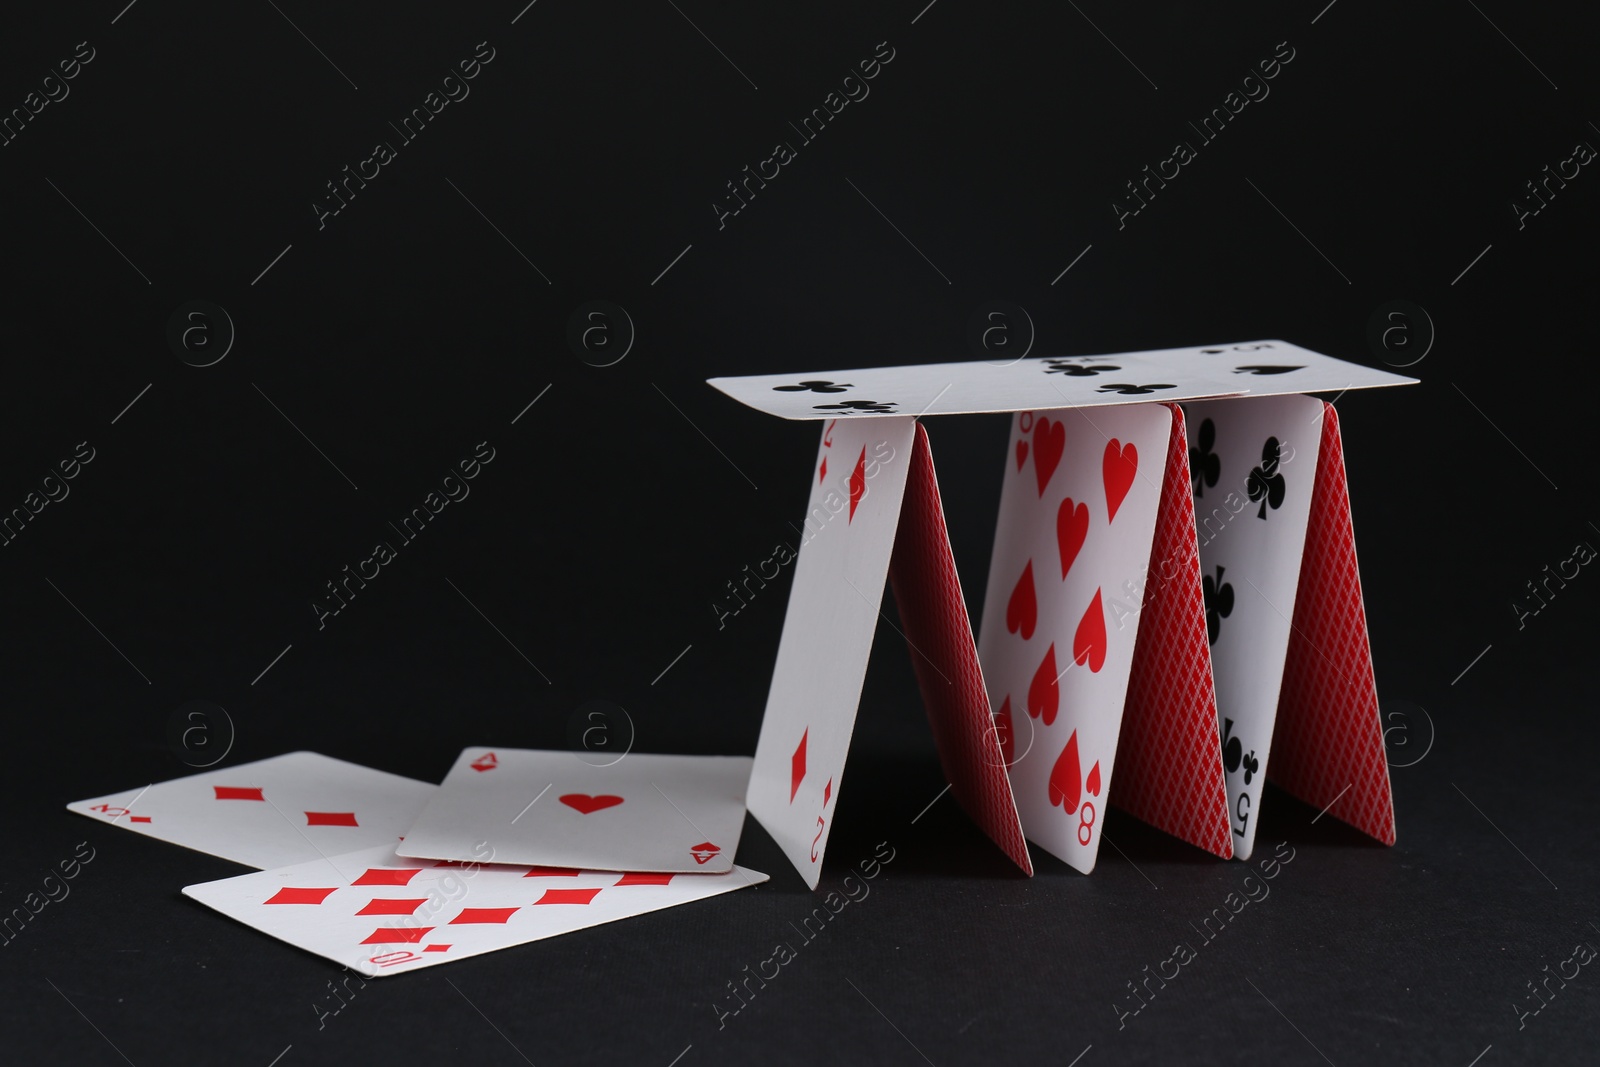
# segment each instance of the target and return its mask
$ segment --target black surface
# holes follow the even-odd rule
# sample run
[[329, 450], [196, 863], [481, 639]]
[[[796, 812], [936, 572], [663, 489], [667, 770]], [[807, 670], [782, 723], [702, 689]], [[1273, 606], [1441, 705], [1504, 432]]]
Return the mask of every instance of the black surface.
[[[84, 440], [96, 457], [1, 553], [7, 833], [0, 910], [13, 908], [84, 841], [95, 859], [0, 952], [0, 1014], [8, 1063], [480, 1063], [993, 1062], [1571, 1063], [1591, 1060], [1600, 977], [1587, 967], [1534, 1016], [1527, 984], [1600, 935], [1596, 869], [1595, 578], [1587, 567], [1520, 628], [1512, 603], [1581, 541], [1600, 545], [1592, 450], [1595, 176], [1588, 165], [1520, 228], [1510, 202], [1581, 140], [1597, 146], [1592, 12], [1482, 4], [970, 5], [569, 4], [427, 5], [110, 3], [15, 10], [0, 41], [0, 107], [13, 108], [85, 39], [96, 57], [1, 153], [7, 356], [0, 378], [0, 510], [10, 510]], [[304, 747], [435, 781], [464, 744], [560, 746], [585, 701], [620, 703], [647, 751], [753, 752], [787, 589], [780, 581], [719, 630], [712, 600], [789, 533], [815, 431], [748, 412], [702, 385], [708, 375], [964, 359], [969, 315], [995, 298], [1027, 308], [1038, 356], [1278, 337], [1370, 365], [1415, 354], [1368, 347], [1369, 318], [1397, 298], [1422, 306], [1438, 332], [1411, 388], [1339, 399], [1381, 693], [1391, 725], [1400, 843], [1384, 850], [1277, 791], [1263, 805], [1262, 854], [1285, 840], [1295, 857], [1212, 943], [1193, 929], [1247, 874], [1113, 813], [1099, 867], [1088, 879], [1041, 855], [1037, 878], [1022, 879], [945, 797], [937, 763], [899, 637], [879, 634], [823, 886], [887, 841], [896, 859], [739, 1014], [719, 1022], [715, 1005], [815, 904], [754, 822], [739, 859], [774, 876], [762, 888], [369, 986], [319, 1030], [316, 1007], [337, 969], [180, 898], [180, 888], [239, 868], [66, 814], [65, 801], [185, 773], [167, 723], [185, 700], [216, 701], [237, 727], [230, 763]], [[977, 608], [998, 493], [1004, 419], [968, 418], [932, 424], [958, 560]], [[471, 490], [320, 631], [311, 602], [484, 439], [497, 451]], [[1283, 40], [1296, 58], [1148, 207], [1119, 230], [1111, 201]], [[311, 202], [484, 39], [496, 53], [471, 86], [320, 232]], [[721, 231], [711, 203], [885, 39], [896, 53], [871, 86]], [[568, 316], [591, 298], [624, 306], [639, 337], [614, 367], [588, 366], [566, 344]], [[168, 317], [192, 299], [224, 306], [238, 331], [225, 360], [194, 368], [167, 346]], [[1118, 1005], [1183, 940], [1198, 957], [1120, 1029]]]

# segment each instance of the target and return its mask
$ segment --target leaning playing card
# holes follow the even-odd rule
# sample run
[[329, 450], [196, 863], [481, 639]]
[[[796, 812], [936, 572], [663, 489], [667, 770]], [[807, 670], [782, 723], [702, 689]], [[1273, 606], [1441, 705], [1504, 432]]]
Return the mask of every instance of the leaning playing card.
[[257, 868], [272, 868], [377, 845], [393, 845], [436, 788], [428, 784], [310, 752], [301, 751], [71, 803], [68, 810], [140, 833]]
[[744, 798], [752, 763], [749, 757], [631, 754], [606, 765], [591, 764], [579, 752], [473, 748], [464, 750], [439, 789], [407, 832], [400, 853], [409, 857], [464, 861], [483, 858], [478, 850], [486, 841], [498, 861], [620, 871], [725, 872], [731, 869], [744, 818]]
[[334, 857], [185, 887], [184, 894], [256, 929], [371, 977], [380, 977], [489, 952], [724, 893], [767, 880], [766, 874], [736, 866], [723, 875], [637, 874], [470, 863], [416, 861], [399, 856], [386, 845]]

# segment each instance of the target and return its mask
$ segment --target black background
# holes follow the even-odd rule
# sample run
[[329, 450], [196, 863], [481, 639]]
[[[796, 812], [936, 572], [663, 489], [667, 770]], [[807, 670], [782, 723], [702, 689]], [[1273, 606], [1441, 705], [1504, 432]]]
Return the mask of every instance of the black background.
[[[9, 112], [85, 39], [96, 57], [1, 153], [7, 357], [0, 383], [0, 511], [18, 505], [83, 440], [96, 457], [0, 556], [7, 775], [0, 911], [12, 908], [85, 839], [96, 859], [0, 953], [8, 1062], [280, 1064], [452, 1060], [511, 1064], [783, 1062], [1226, 1062], [1559, 1063], [1591, 1056], [1600, 977], [1586, 969], [1535, 1016], [1525, 983], [1596, 940], [1594, 578], [1587, 568], [1520, 629], [1512, 600], [1581, 541], [1600, 543], [1592, 450], [1595, 176], [1588, 166], [1520, 229], [1510, 201], [1581, 140], [1597, 145], [1592, 12], [1499, 3], [1114, 5], [604, 3], [332, 5], [115, 0], [13, 11], [0, 42], [0, 107]], [[1080, 354], [1276, 337], [1370, 365], [1410, 360], [1423, 385], [1339, 399], [1381, 696], [1389, 724], [1400, 843], [1381, 849], [1276, 790], [1265, 802], [1261, 842], [1289, 841], [1296, 859], [1148, 1008], [1119, 1022], [1115, 1006], [1247, 873], [1112, 813], [1099, 868], [1086, 879], [1039, 852], [1039, 876], [1024, 880], [948, 800], [943, 784], [902, 643], [886, 627], [874, 654], [823, 886], [886, 840], [896, 855], [872, 888], [721, 1030], [713, 1006], [813, 905], [801, 882], [753, 820], [738, 858], [773, 877], [759, 889], [368, 986], [320, 1031], [315, 1008], [337, 968], [182, 899], [181, 886], [239, 872], [234, 864], [88, 823], [64, 802], [188, 772], [166, 733], [174, 709], [197, 698], [224, 706], [236, 731], [228, 763], [305, 748], [436, 781], [466, 744], [559, 748], [588, 700], [626, 707], [641, 751], [753, 752], [787, 593], [785, 577], [719, 629], [712, 605], [727, 581], [768, 555], [800, 512], [816, 430], [747, 411], [702, 384], [713, 375], [968, 359], [968, 317], [995, 298], [1025, 306], [1037, 329], [1032, 355]], [[971, 609], [980, 607], [1006, 429], [1004, 416], [933, 420], [931, 432]], [[321, 630], [310, 603], [484, 439], [497, 451], [471, 489]], [[869, 88], [722, 230], [711, 205], [884, 40], [895, 52]], [[1122, 230], [1111, 203], [1284, 40], [1295, 59]], [[320, 231], [312, 203], [483, 40], [494, 61]], [[573, 309], [596, 297], [625, 307], [638, 336], [621, 363], [590, 366], [565, 341]], [[196, 298], [225, 307], [238, 334], [225, 360], [197, 369], [167, 345], [168, 317]], [[1369, 347], [1368, 319], [1395, 298], [1422, 306], [1403, 351]]]

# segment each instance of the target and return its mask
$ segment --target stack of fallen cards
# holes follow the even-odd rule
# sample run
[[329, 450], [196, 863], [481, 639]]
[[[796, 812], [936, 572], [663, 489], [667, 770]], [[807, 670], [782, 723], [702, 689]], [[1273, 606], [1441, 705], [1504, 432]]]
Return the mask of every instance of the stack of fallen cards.
[[[1102, 356], [947, 364], [712, 379], [712, 386], [769, 415], [823, 422], [793, 585], [750, 785], [749, 806], [813, 888], [820, 874], [886, 579], [892, 588], [946, 776], [961, 806], [1023, 870], [1033, 873], [1025, 838], [1085, 873], [1096, 863], [1106, 801], [1223, 858], [1251, 856], [1265, 778], [1386, 844], [1394, 842], [1394, 818], [1353, 537], [1339, 424], [1332, 406], [1301, 394], [1413, 383], [1412, 379], [1351, 364], [1278, 341]], [[923, 415], [1013, 413], [980, 636], [975, 642], [951, 551]]]
[[629, 754], [600, 767], [585, 761], [587, 753], [469, 748], [439, 787], [308, 752], [299, 752], [69, 804], [69, 810], [137, 832], [261, 869], [255, 873], [184, 887], [184, 894], [247, 925], [371, 977], [400, 973], [710, 897], [766, 880], [766, 875], [735, 865], [750, 758]]

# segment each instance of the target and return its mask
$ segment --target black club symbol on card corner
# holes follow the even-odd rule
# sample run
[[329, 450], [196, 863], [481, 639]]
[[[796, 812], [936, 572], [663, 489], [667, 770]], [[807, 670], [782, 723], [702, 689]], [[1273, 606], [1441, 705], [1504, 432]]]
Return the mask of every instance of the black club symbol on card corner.
[[852, 400], [835, 403], [814, 405], [814, 410], [825, 411], [836, 411], [842, 414], [869, 413], [885, 414], [894, 412], [897, 402], [879, 402], [871, 400]]
[[830, 393], [844, 392], [853, 386], [849, 383], [836, 383], [824, 380], [803, 380], [796, 384], [773, 387], [775, 391]]
[[1108, 383], [1099, 387], [1098, 392], [1125, 395], [1138, 395], [1147, 394], [1160, 390], [1175, 388], [1174, 384], [1164, 383], [1143, 385], [1124, 383]]
[[1209, 644], [1214, 645], [1220, 635], [1221, 620], [1230, 615], [1234, 605], [1234, 594], [1232, 585], [1223, 581], [1225, 567], [1219, 566], [1215, 578], [1209, 575], [1203, 577], [1202, 589]]
[[1063, 359], [1047, 360], [1047, 368], [1045, 373], [1056, 374], [1062, 374], [1075, 377], [1092, 377], [1102, 373], [1121, 371], [1121, 367], [1116, 365], [1087, 363], [1078, 363]]
[[1262, 450], [1262, 463], [1251, 470], [1248, 480], [1248, 497], [1251, 502], [1260, 502], [1261, 506], [1257, 517], [1265, 521], [1269, 507], [1275, 511], [1283, 504], [1286, 490], [1286, 482], [1279, 470], [1281, 455], [1281, 447], [1277, 437], [1269, 437], [1264, 443]]
[[1220, 459], [1213, 450], [1215, 443], [1215, 427], [1212, 419], [1204, 419], [1199, 427], [1196, 446], [1189, 450], [1193, 492], [1196, 497], [1203, 497], [1203, 488], [1216, 486], [1220, 476]]
[[1244, 781], [1247, 786], [1259, 771], [1259, 762], [1253, 749], [1246, 753], [1238, 736], [1232, 736], [1233, 719], [1224, 719], [1222, 754], [1225, 770], [1229, 773], [1235, 773], [1242, 766], [1244, 770]]

